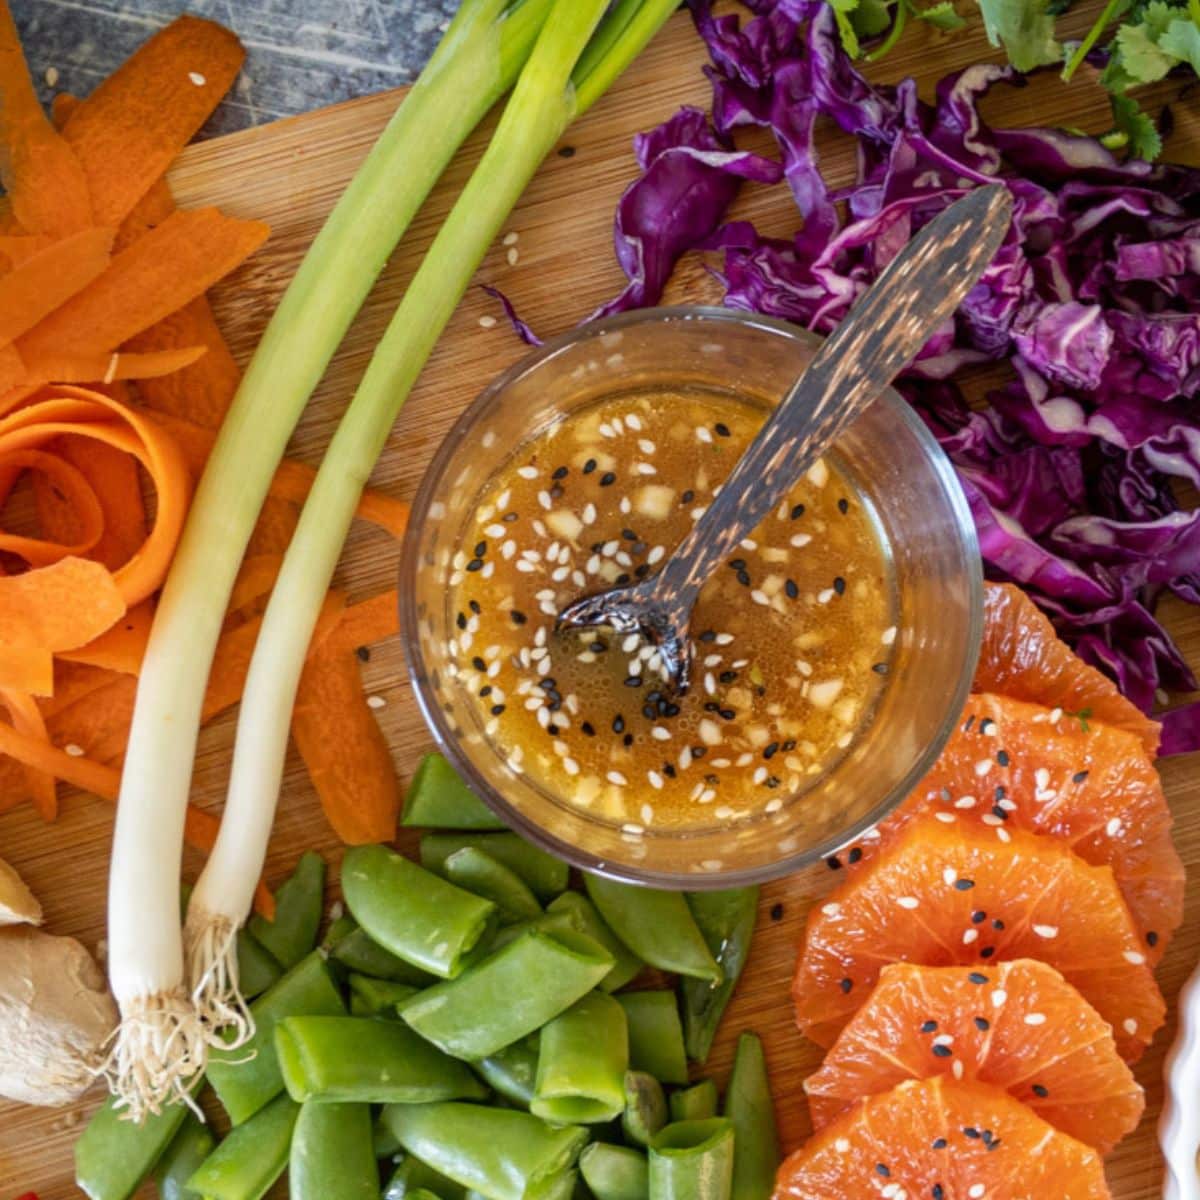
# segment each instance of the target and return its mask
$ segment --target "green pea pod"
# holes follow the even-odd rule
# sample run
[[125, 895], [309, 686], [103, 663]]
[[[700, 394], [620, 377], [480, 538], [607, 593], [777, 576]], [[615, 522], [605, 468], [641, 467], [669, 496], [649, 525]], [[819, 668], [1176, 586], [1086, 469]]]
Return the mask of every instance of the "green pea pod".
[[372, 1123], [369, 1105], [357, 1103], [317, 1103], [309, 1101], [301, 1106], [291, 1141], [288, 1178], [289, 1200], [379, 1200], [379, 1175], [372, 1144]]
[[532, 891], [520, 876], [484, 851], [472, 846], [466, 846], [452, 854], [445, 860], [444, 871], [447, 879], [458, 886], [492, 901], [500, 911], [502, 920], [508, 922], [536, 918], [542, 914], [542, 907]]
[[533, 1099], [538, 1068], [540, 1037], [535, 1033], [472, 1064], [475, 1070], [496, 1093], [516, 1105], [528, 1109]]
[[160, 1200], [202, 1200], [200, 1194], [187, 1187], [188, 1180], [216, 1147], [216, 1139], [210, 1127], [189, 1112], [181, 1126], [154, 1169], [154, 1177]]
[[280, 1176], [287, 1165], [293, 1131], [300, 1109], [288, 1096], [282, 1094], [244, 1123], [233, 1129], [189, 1179], [187, 1186], [209, 1200], [260, 1200]]
[[617, 998], [627, 1015], [629, 1030], [630, 1062], [634, 1069], [647, 1072], [663, 1083], [686, 1084], [689, 1078], [681, 1023], [675, 994], [665, 989], [622, 993]]
[[418, 1034], [452, 1056], [474, 1060], [484, 1058], [540, 1028], [591, 990], [612, 966], [612, 958], [597, 942], [573, 931], [548, 932], [531, 929], [454, 980], [441, 982], [417, 994], [400, 1008], [400, 1015]]
[[632, 1070], [626, 1073], [624, 1084], [626, 1101], [622, 1119], [622, 1129], [626, 1140], [640, 1146], [648, 1146], [651, 1140], [667, 1123], [668, 1113], [667, 1103], [661, 1084], [653, 1076], [641, 1071]]
[[354, 1016], [371, 1016], [380, 1015], [388, 1017], [395, 1015], [396, 1007], [418, 993], [418, 989], [407, 984], [373, 978], [365, 975], [351, 974], [348, 979], [350, 991], [350, 1013]]
[[332, 953], [342, 940], [357, 930], [358, 925], [351, 915], [344, 913], [331, 920], [320, 943], [320, 948], [327, 953]]
[[732, 1123], [724, 1118], [711, 1118], [706, 1120], [679, 1122], [666, 1126], [651, 1140], [649, 1158], [649, 1200], [731, 1200], [735, 1135]]
[[425, 1188], [417, 1188], [408, 1193], [410, 1200], [442, 1200], [437, 1194]]
[[547, 901], [567, 889], [570, 869], [566, 863], [528, 843], [513, 832], [498, 833], [428, 834], [421, 837], [420, 857], [423, 867], [440, 875], [444, 873], [444, 864], [451, 854], [467, 846], [481, 850], [519, 875], [538, 897]]
[[414, 1155], [406, 1154], [391, 1176], [383, 1192], [382, 1200], [419, 1200], [423, 1196], [434, 1195], [440, 1200], [463, 1200], [468, 1191], [461, 1185], [445, 1176]]
[[611, 1120], [622, 1113], [625, 1107], [624, 1076], [629, 1064], [629, 1042], [625, 1011], [613, 998], [601, 992], [589, 993], [547, 1024], [541, 1032], [535, 1095], [530, 1107], [534, 1115], [551, 1122], [590, 1124]]
[[238, 931], [237, 940], [238, 986], [245, 999], [252, 1000], [266, 991], [282, 977], [285, 968], [244, 928]]
[[565, 891], [547, 906], [547, 913], [563, 913], [570, 916], [577, 929], [598, 941], [614, 956], [615, 965], [599, 986], [604, 992], [615, 992], [628, 983], [642, 970], [645, 963], [622, 942], [603, 920], [595, 907], [584, 894], [574, 891]]
[[670, 1113], [672, 1122], [708, 1119], [718, 1115], [718, 1093], [716, 1085], [712, 1079], [704, 1079], [690, 1087], [676, 1091], [669, 1098]]
[[428, 985], [436, 980], [437, 976], [412, 965], [373, 941], [363, 929], [356, 927], [333, 946], [330, 956], [333, 961], [355, 973], [420, 988]]
[[725, 1098], [725, 1115], [733, 1125], [736, 1137], [734, 1161], [733, 1200], [768, 1200], [774, 1190], [776, 1173], [780, 1162], [779, 1139], [762, 1042], [755, 1034], [747, 1032], [740, 1035]]
[[546, 1200], [546, 1193], [561, 1184], [561, 1177], [570, 1171], [589, 1135], [584, 1129], [571, 1126], [553, 1127], [522, 1111], [453, 1102], [421, 1105], [388, 1105], [384, 1110], [384, 1119], [406, 1151], [415, 1155], [446, 1176], [492, 1200]]
[[507, 826], [467, 786], [443, 755], [435, 752], [426, 755], [421, 761], [409, 785], [401, 824], [405, 826], [457, 830], [503, 830]]
[[347, 905], [362, 928], [377, 943], [404, 960], [445, 980], [457, 976], [463, 969], [470, 951], [487, 935], [496, 915], [496, 905], [452, 884], [381, 845], [352, 847], [345, 854], [342, 869], [342, 885]]
[[759, 890], [757, 886], [723, 891], [711, 891], [687, 894], [686, 901], [707, 945], [724, 971], [724, 979], [713, 987], [693, 978], [681, 980], [686, 1051], [690, 1059], [702, 1063], [706, 1061], [722, 1017], [747, 960], [757, 917]]
[[313, 850], [302, 855], [292, 875], [276, 891], [276, 915], [272, 922], [257, 914], [250, 918], [247, 927], [252, 935], [285, 969], [289, 969], [315, 948], [324, 907], [325, 865], [323, 858]]
[[[152, 1171], [182, 1126], [189, 1113], [187, 1106], [181, 1103], [171, 1104], [137, 1124], [125, 1119], [123, 1111], [116, 1108], [113, 1098], [109, 1097], [97, 1110], [76, 1142], [74, 1151], [76, 1184], [92, 1200], [128, 1200]], [[202, 1081], [198, 1080], [193, 1089], [193, 1096], [198, 1090]]]
[[571, 1170], [561, 1172], [546, 1183], [538, 1186], [532, 1194], [531, 1200], [572, 1200], [578, 1194], [580, 1187], [580, 1179], [578, 1170]]
[[665, 971], [696, 977], [712, 983], [720, 982], [723, 976], [722, 970], [713, 957], [681, 893], [631, 886], [585, 873], [585, 884], [588, 894], [601, 916], [625, 944], [646, 962]]
[[557, 932], [565, 930], [582, 933], [586, 933], [572, 914], [561, 910], [553, 912], [548, 911], [535, 918], [500, 926], [495, 932], [488, 944], [488, 955], [492, 954], [514, 941], [522, 934], [532, 929], [540, 931]]
[[284, 1082], [274, 1044], [274, 1031], [277, 1023], [287, 1017], [304, 1015], [341, 1016], [346, 1010], [320, 951], [314, 951], [293, 968], [273, 987], [250, 1006], [255, 1022], [255, 1033], [246, 1044], [232, 1050], [213, 1050], [209, 1056], [208, 1078], [235, 1126], [241, 1125], [284, 1090]]
[[400, 1022], [382, 1021], [367, 1017], [321, 1016], [286, 1018], [275, 1027], [275, 1048], [285, 1087], [297, 1102], [420, 1103], [454, 1099], [485, 1099], [487, 1091], [466, 1065], [442, 1053]]
[[627, 1147], [593, 1142], [582, 1151], [579, 1161], [580, 1170], [584, 1181], [597, 1200], [649, 1200], [648, 1159], [643, 1152]]

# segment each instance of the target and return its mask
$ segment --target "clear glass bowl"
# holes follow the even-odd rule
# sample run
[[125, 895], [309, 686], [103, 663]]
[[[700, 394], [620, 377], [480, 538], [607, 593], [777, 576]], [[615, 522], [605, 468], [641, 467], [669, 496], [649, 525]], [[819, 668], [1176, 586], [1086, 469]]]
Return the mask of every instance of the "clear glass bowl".
[[548, 792], [528, 775], [515, 773], [483, 731], [476, 704], [446, 672], [448, 640], [455, 634], [445, 571], [484, 485], [521, 445], [572, 410], [629, 387], [692, 387], [743, 394], [774, 404], [806, 367], [820, 343], [816, 337], [782, 322], [725, 309], [684, 307], [641, 311], [586, 325], [546, 344], [495, 380], [460, 418], [436, 453], [415, 499], [404, 547], [400, 583], [402, 637], [417, 699], [438, 745], [476, 793], [515, 830], [581, 868], [623, 880], [662, 887], [694, 889], [738, 886], [790, 873], [831, 854], [879, 821], [908, 793], [939, 753], [967, 696], [978, 653], [982, 622], [982, 576], [971, 515], [949, 462], [921, 421], [891, 389], [841, 438], [831, 454], [876, 516], [889, 552], [896, 592], [899, 630], [889, 671], [872, 716], [841, 757], [776, 812], [734, 826], [725, 821], [685, 833], [653, 828], [636, 837]]

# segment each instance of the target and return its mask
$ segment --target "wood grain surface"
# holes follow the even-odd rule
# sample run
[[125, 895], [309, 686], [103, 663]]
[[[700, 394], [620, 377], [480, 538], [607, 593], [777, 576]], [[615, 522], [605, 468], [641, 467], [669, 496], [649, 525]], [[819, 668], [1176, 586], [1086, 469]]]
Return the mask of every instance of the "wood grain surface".
[[[707, 105], [703, 49], [685, 17], [677, 17], [612, 92], [569, 132], [529, 189], [511, 221], [520, 257], [514, 265], [497, 245], [478, 276], [505, 289], [535, 328], [548, 335], [567, 328], [622, 286], [611, 250], [611, 219], [618, 196], [635, 173], [631, 136], [663, 120], [682, 103]], [[267, 246], [215, 293], [218, 315], [240, 359], [248, 356], [276, 300], [328, 210], [402, 96], [394, 91], [190, 147], [171, 174], [180, 205], [216, 204], [235, 215], [266, 219], [274, 229]], [[820, 1053], [794, 1030], [787, 992], [809, 899], [835, 882], [823, 868], [764, 888], [760, 929], [748, 967], [710, 1064], [723, 1082], [736, 1030], [753, 1027], [765, 1037], [785, 1147], [794, 1148], [809, 1130], [800, 1081], [816, 1066]], [[498, 315], [494, 303], [474, 288], [460, 308], [397, 423], [372, 482], [395, 495], [410, 498], [438, 440], [490, 377], [522, 356], [523, 348], [501, 322], [485, 329], [479, 319]], [[48, 930], [77, 936], [94, 948], [102, 939], [112, 812], [102, 800], [68, 793], [58, 823], [45, 827], [28, 808], [0, 815], [0, 854], [17, 865], [44, 903]], [[294, 453], [315, 464], [414, 266], [481, 149], [482, 131], [452, 168], [386, 270], [313, 400], [294, 442]], [[95, 1094], [68, 1111], [0, 1105], [0, 1200], [34, 1188], [43, 1200], [79, 1196], [73, 1181], [72, 1142], [99, 1099]], [[1150, 1200], [1161, 1192], [1161, 1167], [1155, 1138], [1164, 1054], [1174, 1032], [1172, 1019], [1136, 1070], [1150, 1101], [1142, 1126], [1109, 1159], [1108, 1175], [1117, 1200]], [[1108, 123], [1103, 93], [1085, 81], [1068, 89], [1049, 76], [989, 98], [985, 112], [996, 124], [1056, 123], [1102, 131]], [[362, 672], [367, 689], [387, 702], [378, 714], [403, 779], [431, 743], [411, 696], [399, 646], [394, 642], [375, 647]], [[268, 866], [269, 878], [284, 875], [302, 849], [316, 846], [336, 865], [340, 852], [295, 755], [291, 756]], [[978, 31], [952, 40], [921, 28], [873, 73], [886, 81], [915, 73], [928, 97], [938, 76], [990, 54]], [[393, 586], [399, 548], [378, 531], [356, 527], [343, 559], [340, 581], [356, 599]], [[1163, 772], [1182, 856], [1200, 881], [1200, 763], [1194, 757], [1165, 762]], [[197, 804], [219, 810], [232, 741], [233, 713], [204, 731], [192, 795]], [[1200, 882], [1189, 888], [1185, 923], [1157, 971], [1171, 1005], [1200, 950]], [[736, 214], [753, 218], [767, 232], [786, 235], [797, 223], [786, 189], [752, 186], [739, 199]], [[1200, 100], [1187, 98], [1175, 105], [1176, 127], [1169, 149], [1176, 157], [1193, 157], [1200, 142]], [[713, 300], [720, 295], [700, 263], [688, 261], [677, 273], [669, 300]], [[853, 146], [835, 131], [826, 130], [819, 141], [827, 174], [837, 184], [853, 177]], [[1200, 611], [1174, 606], [1168, 620], [1195, 664], [1200, 664]], [[1093, 2], [1068, 17], [1072, 25], [1086, 25]], [[184, 870], [193, 879], [199, 864], [189, 853]]]

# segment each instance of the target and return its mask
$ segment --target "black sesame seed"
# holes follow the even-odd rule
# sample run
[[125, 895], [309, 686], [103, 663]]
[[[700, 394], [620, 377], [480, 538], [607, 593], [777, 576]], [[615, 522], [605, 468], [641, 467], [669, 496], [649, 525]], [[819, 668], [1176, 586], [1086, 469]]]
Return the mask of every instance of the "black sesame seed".
[[1146, 942], [1151, 947], [1157, 946], [1159, 939], [1159, 935], [1154, 931], [1148, 931], [1146, 934]]
[[833, 587], [835, 592], [840, 596], [845, 594], [846, 586], [844, 578], [840, 576], [836, 576], [833, 581]]
[[714, 787], [719, 785], [720, 781], [719, 777], [714, 773], [709, 773], [704, 776], [704, 782]]
[[1035, 1095], [1040, 1098], [1048, 1098], [1049, 1092], [1045, 1086], [1040, 1084], [1032, 1084], [1032, 1090]]
[[519, 520], [519, 514], [515, 512], [508, 512], [502, 516], [501, 520], [506, 523], [513, 523]]
[[616, 476], [614, 472], [609, 471], [603, 474], [600, 479], [600, 486], [605, 487], [609, 486], [615, 482]]
[[988, 1152], [996, 1150], [1001, 1143], [1001, 1139], [993, 1137], [992, 1139], [987, 1142], [987, 1148]]
[[748, 587], [751, 583], [751, 578], [747, 571], [743, 570], [739, 570], [737, 573], [736, 578], [741, 585]]
[[788, 739], [782, 743], [781, 749], [786, 753], [795, 749], [797, 742], [793, 739]]
[[847, 499], [843, 498], [839, 498], [837, 502], [837, 506], [839, 510], [843, 515], [847, 513], [849, 508], [849, 503]]
[[632, 530], [628, 528], [623, 528], [620, 535], [622, 539], [633, 542], [637, 541], [637, 534]]
[[997, 801], [1003, 800], [1006, 796], [1006, 790], [1003, 786], [997, 785], [994, 790], [994, 799]]
[[977, 1029], [981, 1031], [986, 1031], [990, 1028], [990, 1024], [987, 1019], [981, 1016], [974, 1017], [974, 1023]]
[[639, 579], [644, 579], [651, 569], [647, 563], [641, 563], [635, 568], [634, 573], [635, 577]]
[[846, 977], [840, 980], [839, 985], [840, 989], [844, 994], [848, 994], [852, 990], [853, 984], [853, 979]]
[[629, 583], [631, 579], [631, 575], [627, 572], [623, 572], [616, 577], [615, 583], [620, 586]]
[[363, 645], [356, 648], [355, 653], [359, 660], [365, 662], [370, 661], [371, 656], [371, 652], [368, 646]]
[[986, 736], [996, 723], [989, 718], [983, 718], [980, 722], [980, 733]]
[[990, 959], [995, 953], [995, 947], [990, 946], [988, 947], [984, 947], [980, 952], [980, 957], [985, 960]]
[[805, 512], [805, 505], [801, 503], [797, 503], [791, 510], [790, 515], [790, 520], [796, 520], [803, 516]]
[[934, 1056], [941, 1058], [946, 1058], [952, 1056], [952, 1049], [948, 1046], [939, 1044], [932, 1047], [932, 1052]]
[[468, 606], [473, 613], [477, 615], [481, 614], [481, 607], [478, 601], [474, 599], [468, 600]]
[[701, 759], [706, 755], [707, 747], [702, 745], [692, 746], [692, 755], [694, 759]]
[[785, 581], [785, 592], [789, 599], [797, 599], [799, 595], [799, 590], [797, 585], [793, 579], [789, 578]]
[[925, 1021], [920, 1027], [920, 1032], [926, 1034], [934, 1032], [937, 1030], [937, 1022], [931, 1019]]
[[662, 773], [667, 777], [672, 779], [676, 778], [677, 771], [674, 765], [670, 763], [664, 763], [662, 767]]
[[1003, 767], [1008, 767], [1010, 763], [1010, 756], [1006, 750], [1001, 749], [997, 754], [996, 757], [997, 764]]
[[582, 473], [586, 475], [590, 474], [596, 470], [598, 464], [596, 458], [589, 458], [585, 463], [582, 469]]
[[747, 566], [746, 560], [740, 557], [729, 560], [727, 565], [732, 569], [736, 571], [745, 570]]
[[726, 721], [733, 721], [737, 715], [735, 710], [728, 708], [723, 708], [719, 710], [719, 715]]
[[695, 497], [695, 492], [691, 489], [686, 489], [681, 495], [680, 499], [682, 504], [686, 505], [692, 503]]
[[1003, 920], [996, 918], [998, 919], [993, 919], [992, 924], [993, 929], [999, 931], [1003, 931], [1005, 927]]
[[889, 664], [886, 662], [878, 662], [872, 665], [872, 671], [879, 675], [883, 676], [889, 674]]
[[932, 1144], [932, 1149], [937, 1150], [946, 1149], [948, 1144], [946, 1139], [942, 1137], [937, 1137]]
[[481, 698], [485, 698], [491, 694], [493, 690], [492, 684], [487, 684], [480, 688], [478, 694]]
[[487, 544], [486, 540], [481, 540], [475, 545], [474, 552], [475, 557], [480, 558], [484, 557], [487, 552]]
[[982, 1142], [990, 1148], [994, 1140], [995, 1140], [993, 1132], [990, 1130], [986, 1129], [982, 1131]]
[[596, 733], [594, 726], [588, 721], [583, 721], [581, 724], [581, 731], [587, 736], [594, 737]]
[[526, 624], [527, 618], [525, 614], [519, 610], [510, 610], [510, 617], [514, 624], [519, 626]]
[[825, 861], [827, 866], [830, 870], [837, 870], [841, 869], [842, 864], [839, 858], [836, 855], [828, 857]]
[[964, 732], [969, 732], [971, 729], [976, 719], [973, 714], [969, 715], [962, 728]]
[[566, 477], [569, 472], [569, 468], [564, 465], [556, 468], [552, 474], [551, 478], [555, 480], [560, 480]]
[[606, 652], [608, 648], [607, 643], [601, 639], [597, 639], [590, 643], [588, 647], [589, 650], [597, 654]]
[[712, 643], [716, 638], [716, 632], [710, 629], [708, 629], [699, 634], [698, 641], [705, 643]]
[[560, 483], [554, 483], [549, 490], [549, 494], [552, 499], [560, 499], [564, 494], [564, 490]]
[[978, 972], [971, 972], [968, 976], [969, 983], [970, 982], [977, 985], [985, 985], [989, 982], [989, 978], [985, 974]]
[[491, 706], [490, 712], [494, 716], [499, 716], [505, 711], [506, 705], [498, 703]]
[[547, 727], [546, 731], [549, 736], [553, 737], [557, 737], [560, 732], [559, 728], [555, 723], [550, 723]]
[[963, 1127], [962, 1132], [967, 1139], [976, 1140], [980, 1140], [981, 1134], [979, 1130], [973, 1127]]
[[971, 890], [975, 885], [973, 880], [963, 878], [955, 881], [954, 886], [956, 890], [961, 891]]
[[645, 554], [648, 548], [647, 542], [640, 540], [631, 545], [631, 553], [635, 556], [640, 556]]
[[847, 860], [850, 865], [855, 865], [862, 859], [862, 849], [858, 846], [851, 848], [847, 856]]
[[770, 910], [770, 917], [772, 921], [779, 921], [783, 918], [784, 912], [784, 905], [781, 903], [775, 903]]
[[457, 615], [455, 622], [457, 627], [461, 630], [465, 629], [468, 622], [465, 613], [460, 611]]
[[881, 1176], [886, 1177], [890, 1177], [890, 1170], [885, 1163], [880, 1162], [875, 1164], [875, 1171]]
[[469, 572], [475, 572], [481, 570], [484, 564], [481, 558], [476, 557], [466, 564], [466, 570]]
[[981, 910], [977, 910], [972, 914], [971, 919], [972, 923], [977, 925], [983, 923], [986, 918], [986, 913]]
[[1081, 770], [1073, 775], [1072, 780], [1075, 784], [1082, 784], [1088, 778], [1089, 772], [1086, 770]]
[[992, 807], [991, 811], [993, 816], [997, 817], [999, 820], [1004, 821], [1008, 819], [1008, 812], [998, 804]]
[[718, 436], [727, 438], [731, 436], [731, 433], [727, 425], [721, 422], [717, 422], [714, 426], [714, 431]]
[[639, 675], [630, 675], [625, 678], [623, 682], [626, 687], [635, 688], [640, 688], [643, 684], [643, 678]]
[[642, 715], [648, 720], [653, 721], [657, 714], [657, 710], [654, 704], [645, 704], [642, 709]]
[[664, 717], [674, 717], [679, 715], [681, 711], [680, 706], [672, 702], [668, 702], [662, 706], [661, 712]]
[[553, 691], [556, 686], [556, 681], [554, 677], [547, 676], [539, 680], [537, 685], [544, 690]]
[[574, 157], [576, 153], [576, 148], [569, 145], [564, 145], [559, 148], [557, 153], [560, 158], [569, 159]]
[[769, 760], [778, 752], [779, 746], [778, 740], [770, 743], [763, 749], [762, 754], [763, 758]]
[[944, 1200], [944, 1190], [942, 1184], [937, 1183], [932, 1186], [931, 1193], [932, 1200]]
[[612, 727], [612, 731], [617, 734], [623, 733], [625, 729], [625, 724], [623, 716], [619, 715], [613, 718]]
[[733, 683], [738, 677], [738, 673], [733, 670], [725, 670], [720, 673], [718, 677], [720, 682], [726, 684]]
[[486, 663], [482, 657], [478, 656], [474, 656], [471, 661], [471, 663], [475, 670], [482, 672], [486, 671], [487, 667]]
[[779, 778], [774, 775], [770, 775], [765, 782], [765, 786], [769, 789], [773, 790], [779, 787], [781, 782]]
[[631, 733], [626, 733], [623, 738], [623, 744], [626, 748], [633, 744], [634, 738]]

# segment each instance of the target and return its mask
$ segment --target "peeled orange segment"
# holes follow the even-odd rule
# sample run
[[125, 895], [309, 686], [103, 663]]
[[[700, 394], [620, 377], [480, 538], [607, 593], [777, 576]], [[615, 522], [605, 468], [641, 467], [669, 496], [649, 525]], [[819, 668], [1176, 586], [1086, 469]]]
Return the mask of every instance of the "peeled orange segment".
[[1128, 731], [1056, 713], [1041, 706], [996, 695], [971, 695], [957, 726], [934, 767], [900, 808], [878, 827], [879, 838], [863, 841], [861, 848], [866, 859], [916, 816], [932, 814], [945, 823], [1023, 829], [1060, 838], [1088, 863], [1110, 866], [1141, 935], [1144, 951], [1152, 965], [1158, 961], [1183, 916], [1184, 868], [1169, 835], [1172, 821], [1157, 771], [1139, 739]]
[[973, 686], [975, 692], [994, 692], [1084, 716], [1136, 734], [1152, 757], [1157, 751], [1161, 728], [1121, 694], [1114, 682], [1078, 657], [1058, 638], [1049, 620], [1040, 612], [1024, 592], [1010, 584], [987, 584], [985, 591], [985, 628]]
[[1130, 1063], [1139, 1057], [1163, 1021], [1165, 1008], [1130, 916], [1109, 868], [1090, 866], [1058, 841], [1019, 831], [973, 829], [923, 816], [910, 822], [895, 840], [811, 911], [792, 989], [799, 1028], [821, 1046], [827, 1046], [866, 1000], [884, 965], [901, 960], [933, 966], [972, 965], [976, 983], [998, 1010], [1006, 1000], [989, 969], [1018, 958], [1037, 958], [1057, 968], [1111, 1025], [1120, 1054]]
[[868, 1098], [822, 1130], [783, 1162], [778, 1172], [774, 1200], [862, 1200], [889, 1197], [893, 1200], [1086, 1200], [1107, 1200], [1109, 1196], [1100, 1157], [1094, 1149], [1054, 1129], [1037, 1115], [1001, 1090], [939, 1078], [906, 1082], [885, 1093]]
[[[870, 997], [835, 1041], [819, 1070], [804, 1082], [814, 1126], [821, 1129], [861, 1098], [884, 1092], [904, 1081], [941, 1075], [1000, 1088], [1031, 1108], [1050, 1124], [1104, 1154], [1136, 1127], [1145, 1106], [1142, 1089], [1118, 1054], [1108, 1024], [1052, 966], [1024, 958], [992, 968], [990, 989], [971, 981], [972, 967], [922, 967], [905, 963], [885, 966]], [[998, 1007], [992, 1003], [991, 993], [999, 989], [1008, 999]], [[1026, 1016], [1041, 1013], [1047, 1020], [1029, 1025]]]

